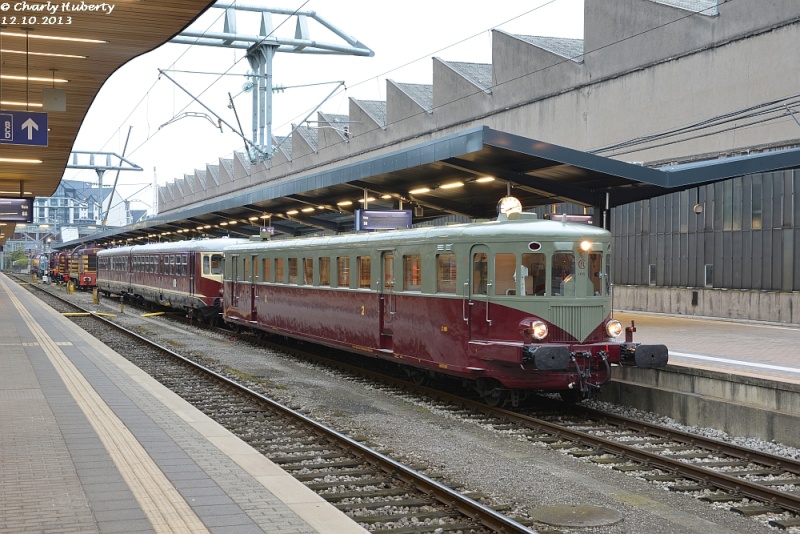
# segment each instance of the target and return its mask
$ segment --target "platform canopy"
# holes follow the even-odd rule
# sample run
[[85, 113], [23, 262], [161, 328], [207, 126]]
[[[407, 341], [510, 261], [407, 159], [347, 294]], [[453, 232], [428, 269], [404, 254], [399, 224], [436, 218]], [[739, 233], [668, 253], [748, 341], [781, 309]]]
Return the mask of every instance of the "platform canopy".
[[[79, 2], [7, 2], [0, 21], [0, 60], [1, 64], [0, 123], [11, 129], [0, 138], [0, 197], [48, 197], [55, 191], [62, 177], [80, 127], [91, 104], [104, 82], [120, 67], [132, 59], [165, 43], [190, 24], [214, 2], [209, 0], [174, 0], [140, 1], [125, 0], [111, 3]], [[12, 229], [3, 228], [0, 244], [13, 233]]]
[[[270, 227], [278, 234], [297, 236], [324, 231], [339, 232], [352, 231], [355, 225], [355, 210], [363, 208], [365, 198], [369, 210], [411, 209], [415, 225], [453, 215], [471, 219], [496, 218], [498, 201], [510, 193], [526, 209], [565, 202], [591, 207], [598, 213], [616, 206], [736, 175], [744, 163], [723, 168], [708, 165], [655, 169], [619, 161], [483, 127], [478, 127], [364, 160], [268, 183], [176, 211], [127, 227], [107, 230], [88, 238], [104, 245], [229, 235], [235, 237], [258, 235], [261, 227]], [[747, 172], [800, 166], [800, 150], [769, 154], [756, 165], [746, 164]]]

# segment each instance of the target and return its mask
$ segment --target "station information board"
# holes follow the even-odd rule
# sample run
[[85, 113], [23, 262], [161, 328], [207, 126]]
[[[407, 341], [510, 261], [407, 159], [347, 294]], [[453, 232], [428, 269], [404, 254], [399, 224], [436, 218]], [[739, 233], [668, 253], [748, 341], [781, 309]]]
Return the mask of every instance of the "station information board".
[[404, 228], [410, 228], [412, 224], [412, 219], [411, 210], [356, 210], [355, 215], [355, 228], [357, 231], [366, 230], [378, 230]]
[[33, 223], [33, 198], [10, 198], [0, 197], [0, 222]]

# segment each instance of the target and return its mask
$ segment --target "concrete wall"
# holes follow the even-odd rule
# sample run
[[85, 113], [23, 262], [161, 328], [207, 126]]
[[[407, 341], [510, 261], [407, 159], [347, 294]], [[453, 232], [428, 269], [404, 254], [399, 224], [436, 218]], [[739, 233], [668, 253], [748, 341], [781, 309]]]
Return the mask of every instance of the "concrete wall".
[[[800, 292], [790, 292], [689, 288], [615, 285], [613, 291], [613, 305], [615, 309], [624, 310], [706, 317], [720, 317], [741, 320], [760, 321], [800, 325]], [[693, 304], [695, 293], [697, 304]]]

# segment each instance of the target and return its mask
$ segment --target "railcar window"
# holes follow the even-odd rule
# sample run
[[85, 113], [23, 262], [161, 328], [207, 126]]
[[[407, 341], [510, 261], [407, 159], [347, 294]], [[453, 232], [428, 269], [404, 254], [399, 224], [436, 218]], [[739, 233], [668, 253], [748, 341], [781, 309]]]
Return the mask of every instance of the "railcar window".
[[210, 273], [210, 256], [206, 255], [203, 255], [203, 275], [209, 275]]
[[305, 285], [313, 285], [313, 258], [304, 258], [303, 263], [303, 277]]
[[552, 284], [553, 296], [562, 296], [575, 297], [575, 260], [573, 252], [557, 252], [553, 254], [551, 285]]
[[288, 266], [289, 284], [298, 284], [298, 258], [288, 258]]
[[437, 292], [448, 293], [456, 293], [456, 278], [457, 264], [455, 254], [451, 253], [437, 255]]
[[602, 262], [602, 253], [591, 253], [589, 256], [589, 279], [591, 283], [591, 291], [593, 296], [601, 296], [604, 294], [604, 290], [602, 282], [603, 275]]
[[285, 283], [284, 270], [284, 262], [283, 258], [275, 258], [275, 283]]
[[330, 257], [320, 257], [318, 261], [318, 265], [320, 280], [319, 282], [320, 286], [330, 286]]
[[271, 260], [265, 257], [262, 261], [262, 276], [264, 282], [271, 282]]
[[546, 255], [539, 253], [527, 253], [522, 255], [522, 265], [521, 269], [523, 277], [525, 292], [526, 295], [545, 295], [546, 291], [546, 279], [547, 275], [546, 262]]
[[393, 290], [395, 285], [394, 268], [394, 257], [392, 253], [385, 253], [384, 256], [384, 290]]
[[242, 273], [243, 275], [242, 280], [247, 281], [249, 281], [249, 263], [248, 259], [244, 258], [243, 259], [243, 266]]
[[403, 258], [404, 290], [409, 291], [421, 291], [422, 287], [421, 266], [421, 256], [417, 254], [412, 255], [404, 255]]
[[371, 286], [371, 256], [359, 256], [357, 259], [358, 270], [359, 288], [369, 289]]
[[496, 295], [512, 295], [516, 294], [516, 274], [517, 270], [516, 255], [512, 253], [499, 253], [495, 255], [495, 275], [494, 286]]
[[486, 253], [476, 253], [473, 255], [472, 268], [472, 293], [479, 295], [487, 295], [488, 270], [488, 258]]
[[349, 257], [337, 257], [337, 287], [349, 287], [350, 268], [349, 263]]

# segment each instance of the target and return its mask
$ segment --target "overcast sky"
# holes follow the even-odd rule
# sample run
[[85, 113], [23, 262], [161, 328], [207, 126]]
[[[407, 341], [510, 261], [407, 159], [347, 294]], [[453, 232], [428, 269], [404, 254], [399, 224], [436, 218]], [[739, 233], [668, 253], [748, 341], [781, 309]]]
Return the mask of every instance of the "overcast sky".
[[[367, 0], [251, 2], [268, 6], [313, 11], [341, 31], [359, 40], [376, 53], [372, 57], [277, 54], [273, 64], [274, 85], [288, 87], [284, 92], [273, 95], [273, 135], [289, 135], [292, 123], [298, 123], [315, 108], [328, 113], [348, 114], [348, 99], [385, 100], [386, 78], [405, 83], [432, 83], [432, 56], [453, 61], [491, 63], [491, 30], [497, 28], [514, 34], [583, 38], [583, 0], [500, 0], [493, 2], [470, 0], [406, 0], [401, 3], [386, 3]], [[228, 93], [232, 96], [245, 136], [251, 137], [251, 94], [242, 91], [249, 68], [243, 51], [204, 46], [168, 44], [125, 65], [106, 82], [91, 107], [78, 136], [73, 150], [110, 151], [121, 155], [130, 129], [126, 158], [143, 168], [144, 172], [121, 172], [115, 204], [122, 198], [132, 199], [131, 209], [151, 209], [154, 173], [160, 186], [244, 149], [244, 141], [223, 125], [224, 134], [211, 121], [196, 114], [211, 115], [166, 77], [158, 78], [160, 68], [231, 125], [237, 125], [233, 109], [229, 108]], [[190, 30], [223, 32], [222, 9], [211, 9], [193, 24]], [[239, 34], [257, 35], [257, 19], [241, 16], [237, 20]], [[309, 26], [311, 38], [344, 44], [313, 21]], [[63, 178], [96, 181], [95, 171], [67, 170]], [[275, 34], [290, 38], [294, 32], [294, 22], [279, 27]], [[325, 101], [337, 81], [344, 81], [346, 85]], [[278, 27], [284, 17], [275, 15], [272, 23]], [[113, 176], [106, 174], [104, 184], [113, 183]], [[305, 88], [290, 87], [315, 84]]]

